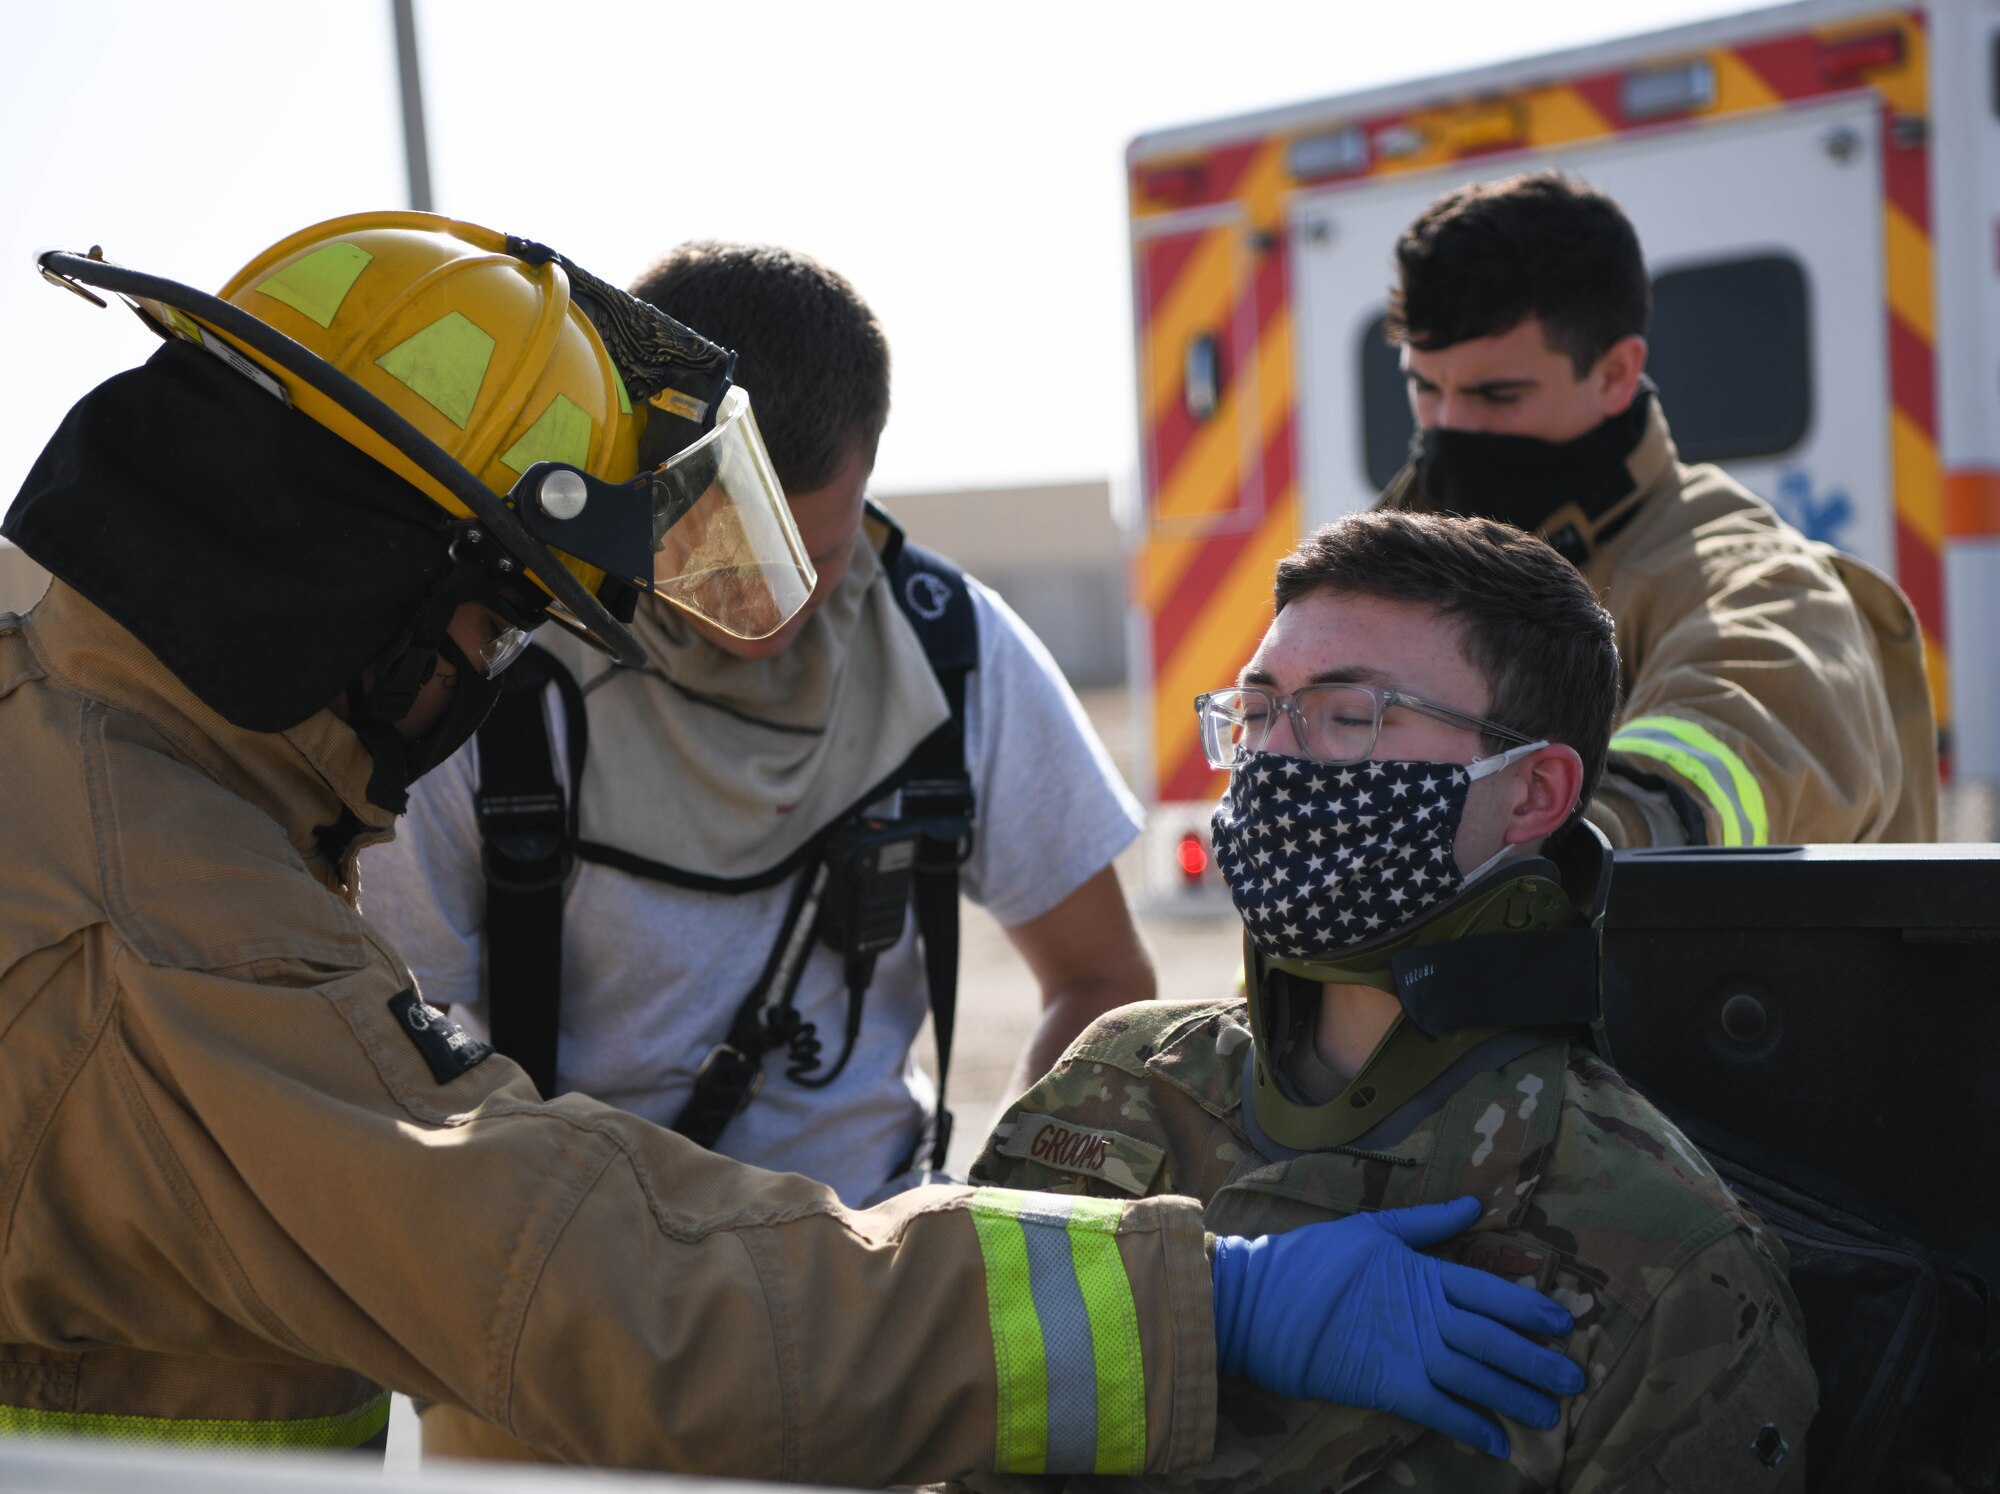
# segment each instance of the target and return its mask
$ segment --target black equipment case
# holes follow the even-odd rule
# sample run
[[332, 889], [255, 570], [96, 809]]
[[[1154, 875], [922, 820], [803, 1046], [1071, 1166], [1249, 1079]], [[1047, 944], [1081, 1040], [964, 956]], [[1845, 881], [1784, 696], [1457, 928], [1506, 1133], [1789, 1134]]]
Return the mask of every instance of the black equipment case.
[[1785, 1238], [1821, 1389], [1821, 1409], [1808, 1443], [1813, 1490], [1993, 1489], [2000, 1466], [2000, 1365], [1989, 1303], [2000, 1279], [2000, 844], [1679, 849], [1618, 853], [1604, 935], [1604, 1026], [1600, 1042], [1612, 1062], [1715, 1160], [1721, 1173]]

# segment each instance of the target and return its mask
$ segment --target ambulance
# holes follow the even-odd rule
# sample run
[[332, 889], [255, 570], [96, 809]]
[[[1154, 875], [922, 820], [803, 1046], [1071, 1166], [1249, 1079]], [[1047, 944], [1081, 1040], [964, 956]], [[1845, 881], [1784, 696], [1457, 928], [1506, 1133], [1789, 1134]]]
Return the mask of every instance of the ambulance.
[[1156, 809], [1145, 880], [1154, 888], [1215, 889], [1202, 834], [1223, 781], [1203, 762], [1191, 699], [1232, 679], [1269, 622], [1273, 565], [1307, 529], [1367, 505], [1404, 463], [1412, 426], [1396, 351], [1382, 337], [1395, 238], [1426, 204], [1452, 185], [1549, 167], [1573, 171], [1617, 198], [1637, 226], [1655, 283], [1649, 362], [1684, 462], [1718, 462], [1807, 534], [1851, 552], [1899, 581], [1924, 629], [1947, 777], [1943, 839], [2000, 839], [2000, 2], [1950, 0], [1893, 8], [1850, 0], [1807, 0], [1602, 45], [1148, 134], [1127, 150], [1140, 425], [1138, 497], [1129, 520], [1135, 705], [1142, 790]]

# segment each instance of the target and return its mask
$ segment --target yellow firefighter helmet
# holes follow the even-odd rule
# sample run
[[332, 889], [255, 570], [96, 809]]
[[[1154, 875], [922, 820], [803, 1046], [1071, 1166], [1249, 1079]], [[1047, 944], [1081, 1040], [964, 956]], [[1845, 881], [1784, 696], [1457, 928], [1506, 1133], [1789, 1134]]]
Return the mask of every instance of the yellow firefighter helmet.
[[385, 211], [338, 218], [301, 230], [255, 257], [215, 297], [88, 256], [50, 252], [40, 262], [50, 279], [118, 291], [160, 332], [201, 344], [400, 476], [453, 517], [476, 521], [499, 545], [501, 570], [524, 576], [552, 599], [550, 613], [626, 663], [645, 658], [626, 624], [638, 590], [650, 590], [742, 637], [763, 637], [784, 624], [810, 594], [814, 579], [742, 391], [731, 386], [731, 354], [539, 244], [433, 214]]

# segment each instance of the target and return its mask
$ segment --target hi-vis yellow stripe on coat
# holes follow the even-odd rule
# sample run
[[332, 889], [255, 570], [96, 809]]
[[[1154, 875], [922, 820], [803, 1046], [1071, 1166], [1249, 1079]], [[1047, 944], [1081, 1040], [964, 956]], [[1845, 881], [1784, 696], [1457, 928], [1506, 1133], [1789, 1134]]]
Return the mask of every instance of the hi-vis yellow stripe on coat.
[[1715, 814], [1723, 846], [1762, 845], [1769, 842], [1769, 823], [1762, 791], [1742, 759], [1707, 730], [1691, 722], [1670, 716], [1661, 715], [1636, 718], [1622, 725], [1609, 741], [1610, 752], [1648, 758], [1665, 765], [1695, 787]]
[[1143, 1368], [1135, 1303], [1116, 1240], [1123, 1209], [1109, 1201], [982, 1189], [971, 1199], [970, 1210], [983, 1255], [999, 1392], [995, 1465], [1001, 1472], [1137, 1474], [1145, 1465], [1146, 1421]]
[[283, 1420], [174, 1419], [127, 1415], [40, 1411], [0, 1405], [0, 1435], [27, 1434], [99, 1437], [117, 1440], [169, 1442], [192, 1448], [243, 1449], [353, 1449], [369, 1442], [387, 1427], [391, 1397], [384, 1391], [347, 1412], [331, 1416]]

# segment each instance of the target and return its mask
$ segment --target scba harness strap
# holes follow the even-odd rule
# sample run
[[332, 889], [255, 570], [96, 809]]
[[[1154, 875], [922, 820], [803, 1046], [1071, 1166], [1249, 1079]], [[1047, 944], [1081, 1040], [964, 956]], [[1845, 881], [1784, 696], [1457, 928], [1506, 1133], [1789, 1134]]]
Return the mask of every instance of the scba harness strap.
[[[916, 912], [938, 1053], [938, 1107], [930, 1158], [942, 1169], [952, 1129], [945, 1097], [955, 1013], [958, 954], [958, 871], [971, 851], [975, 803], [964, 754], [966, 679], [978, 663], [978, 631], [966, 577], [945, 558], [907, 541], [891, 519], [871, 504], [868, 517], [888, 531], [881, 557], [885, 577], [946, 696], [950, 717], [901, 764], [773, 871], [737, 882], [700, 876], [577, 836], [577, 808], [588, 745], [587, 719], [577, 682], [550, 655], [531, 648], [506, 676], [508, 687], [479, 733], [480, 783], [476, 801], [487, 895], [486, 995], [493, 1045], [521, 1065], [545, 1097], [554, 1093], [561, 996], [562, 903], [568, 876], [579, 859], [652, 880], [726, 894], [754, 891], [793, 875], [795, 887], [762, 974], [736, 1011], [729, 1034], [699, 1065], [693, 1093], [672, 1128], [710, 1148], [762, 1088], [765, 1056], [783, 1046], [790, 1081], [819, 1088], [837, 1077], [851, 1054], [877, 957], [901, 938], [905, 904]], [[844, 1044], [831, 1068], [821, 1070], [819, 1034], [799, 1018], [791, 1002], [815, 937], [843, 953], [848, 991]], [[557, 783], [541, 687], [552, 681], [563, 694], [570, 782]], [[893, 793], [900, 793], [899, 813], [892, 819], [864, 812]]]
[[[516, 1060], [545, 1098], [554, 1095], [559, 1012], [564, 887], [574, 863], [581, 780], [588, 747], [588, 730], [581, 690], [568, 670], [540, 646], [531, 646], [505, 675], [503, 692], [478, 734], [480, 785], [475, 795], [475, 814], [482, 841], [481, 868], [486, 888], [487, 997], [490, 1034], [494, 1047]], [[557, 783], [543, 699], [548, 684], [554, 684], [563, 700], [569, 775], [567, 788]]]

